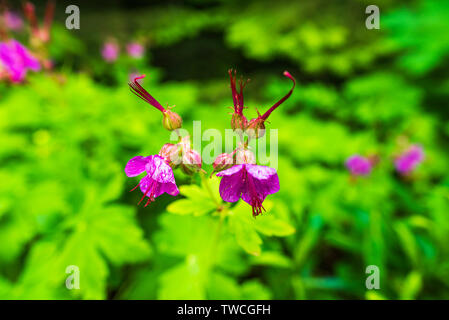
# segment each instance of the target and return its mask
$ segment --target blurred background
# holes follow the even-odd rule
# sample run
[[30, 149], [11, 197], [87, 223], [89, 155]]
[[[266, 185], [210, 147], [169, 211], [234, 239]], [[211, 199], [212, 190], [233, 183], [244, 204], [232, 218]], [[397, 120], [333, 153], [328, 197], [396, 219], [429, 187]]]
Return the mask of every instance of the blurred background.
[[[29, 71], [24, 80], [14, 84], [4, 76], [0, 85], [0, 298], [9, 299], [449, 299], [449, 191], [448, 134], [449, 68], [448, 59], [449, 1], [400, 1], [379, 0], [375, 3], [380, 9], [380, 30], [365, 28], [365, 9], [372, 1], [224, 1], [85, 1], [77, 3], [80, 9], [80, 30], [65, 29], [66, 7], [74, 1], [57, 1], [52, 19], [45, 21], [46, 1], [34, 1], [38, 29], [25, 18], [22, 2], [14, 1], [3, 2], [3, 39], [17, 39], [40, 60], [42, 68], [37, 72]], [[191, 130], [193, 120], [201, 120], [202, 130], [213, 128], [223, 131], [230, 126], [229, 107], [232, 103], [227, 70], [235, 67], [243, 77], [252, 79], [245, 89], [246, 116], [252, 118], [269, 107], [289, 91], [291, 84], [281, 73], [287, 69], [298, 81], [293, 95], [272, 114], [267, 129], [278, 129], [278, 172], [281, 189], [265, 201], [267, 212], [253, 220], [250, 207], [242, 201], [227, 208], [227, 215], [221, 215], [217, 178], [188, 177], [177, 169], [174, 173], [182, 194], [175, 198], [165, 194], [147, 207], [137, 206], [141, 193], [128, 191], [137, 184], [138, 178], [125, 178], [124, 165], [133, 156], [156, 154], [171, 135], [161, 125], [161, 113], [130, 93], [127, 82], [134, 74], [147, 74], [142, 84], [163, 106], [170, 104], [184, 118], [184, 128]], [[422, 145], [426, 159], [406, 176], [396, 171], [393, 160], [412, 144]], [[354, 153], [378, 159], [369, 176], [355, 177], [345, 168], [345, 160]], [[66, 289], [66, 266], [77, 265], [80, 271], [80, 289]], [[365, 285], [368, 265], [379, 266], [380, 290], [368, 290]], [[210, 174], [211, 165], [202, 166]]]

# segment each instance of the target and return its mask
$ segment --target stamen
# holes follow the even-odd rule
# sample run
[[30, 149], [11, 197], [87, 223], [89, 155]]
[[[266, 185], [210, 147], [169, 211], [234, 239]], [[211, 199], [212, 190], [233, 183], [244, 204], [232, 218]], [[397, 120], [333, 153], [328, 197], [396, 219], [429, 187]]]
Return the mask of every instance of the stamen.
[[141, 205], [140, 204], [142, 201], [147, 195], [150, 190], [150, 189], [152, 186], [152, 184], [150, 184], [150, 185], [147, 189], [146, 191], [140, 200], [137, 205]]
[[262, 213], [262, 208], [265, 212], [265, 209], [262, 204], [262, 202], [259, 197], [253, 181], [251, 177], [247, 174], [246, 168], [244, 166], [243, 181], [243, 182], [247, 181], [247, 186], [250, 194], [251, 200], [252, 212], [254, 217], [255, 217]]

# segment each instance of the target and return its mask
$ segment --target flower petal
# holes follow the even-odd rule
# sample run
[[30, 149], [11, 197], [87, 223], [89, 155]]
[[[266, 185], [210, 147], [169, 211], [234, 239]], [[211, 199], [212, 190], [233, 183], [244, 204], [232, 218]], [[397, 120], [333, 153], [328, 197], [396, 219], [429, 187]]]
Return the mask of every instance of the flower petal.
[[157, 196], [165, 192], [173, 196], [177, 196], [179, 193], [179, 191], [175, 183], [174, 183], [168, 182], [170, 183], [161, 183], [160, 185], [160, 189], [157, 190], [161, 192], [158, 194], [157, 192], [156, 195]]
[[23, 66], [30, 69], [34, 71], [39, 71], [40, 69], [40, 64], [38, 60], [33, 56], [31, 54], [24, 46], [17, 41], [13, 39], [13, 45], [17, 54], [19, 55], [22, 60]]
[[275, 169], [265, 166], [256, 165], [252, 164], [246, 164], [246, 169], [249, 174], [256, 179], [269, 179], [273, 176], [277, 176], [277, 173]]
[[149, 188], [154, 181], [155, 180], [151, 179], [148, 175], [145, 175], [141, 180], [139, 183], [140, 188], [143, 194], [144, 193], [145, 194], [148, 190], [149, 192]]
[[[146, 175], [146, 176], [142, 178], [139, 184], [140, 184], [140, 188], [142, 192], [148, 196], [150, 196], [152, 191], [153, 192], [152, 196], [155, 198], [159, 196], [165, 192], [173, 196], [179, 195], [179, 191], [175, 183], [167, 182], [169, 183], [161, 183], [153, 179], [148, 175]], [[154, 190], [150, 190], [153, 184]]]
[[145, 171], [145, 168], [148, 163], [151, 162], [153, 156], [144, 157], [142, 156], [136, 156], [129, 160], [125, 168], [125, 172], [128, 177], [133, 177], [138, 175]]
[[161, 183], [171, 183], [175, 184], [175, 180], [172, 169], [163, 158], [158, 155], [154, 155], [156, 156], [153, 156], [153, 161], [149, 162], [146, 167], [147, 174], [151, 176], [151, 178]]
[[223, 200], [227, 202], [235, 202], [239, 200], [242, 190], [244, 186], [243, 175], [243, 171], [236, 171], [233, 175], [229, 176], [228, 175], [223, 177], [220, 183], [219, 189], [220, 195]]
[[243, 164], [239, 164], [241, 165], [236, 165], [230, 168], [217, 173], [216, 176], [230, 176], [242, 170]]

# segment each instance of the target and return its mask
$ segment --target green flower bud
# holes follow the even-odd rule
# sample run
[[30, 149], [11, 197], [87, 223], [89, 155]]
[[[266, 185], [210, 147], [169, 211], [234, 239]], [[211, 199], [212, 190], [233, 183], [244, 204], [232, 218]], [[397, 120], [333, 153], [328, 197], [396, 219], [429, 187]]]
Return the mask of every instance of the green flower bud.
[[182, 125], [182, 118], [176, 113], [170, 110], [167, 109], [163, 111], [163, 127], [170, 131], [180, 128]]

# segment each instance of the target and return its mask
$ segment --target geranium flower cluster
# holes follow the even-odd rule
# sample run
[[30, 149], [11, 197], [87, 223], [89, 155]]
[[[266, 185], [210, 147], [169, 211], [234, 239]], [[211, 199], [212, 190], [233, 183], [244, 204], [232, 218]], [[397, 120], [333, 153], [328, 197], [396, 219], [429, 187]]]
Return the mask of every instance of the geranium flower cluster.
[[[237, 148], [230, 153], [223, 153], [217, 156], [213, 164], [213, 171], [211, 175], [215, 173], [218, 177], [222, 177], [219, 188], [221, 198], [227, 202], [235, 202], [242, 199], [252, 207], [252, 213], [254, 217], [260, 215], [264, 209], [263, 202], [268, 195], [278, 192], [280, 188], [279, 180], [276, 170], [267, 166], [257, 165], [255, 156], [248, 146], [251, 139], [257, 139], [263, 136], [265, 131], [265, 123], [272, 112], [291, 95], [296, 85], [295, 80], [286, 70], [283, 74], [292, 81], [292, 87], [289, 92], [264, 113], [248, 121], [243, 112], [246, 108], [244, 104], [243, 89], [247, 83], [240, 79], [237, 89], [236, 72], [229, 70], [231, 92], [234, 105], [231, 120], [231, 128], [238, 133], [240, 140]], [[129, 160], [125, 168], [125, 172], [128, 177], [132, 177], [145, 173], [139, 183], [133, 190], [139, 187], [143, 194], [141, 201], [146, 197], [146, 206], [157, 197], [165, 192], [174, 196], [179, 193], [172, 170], [180, 167], [186, 174], [193, 174], [203, 170], [201, 168], [202, 162], [200, 154], [190, 147], [190, 137], [179, 137], [178, 144], [164, 144], [158, 155], [142, 156], [136, 156]], [[172, 111], [170, 107], [165, 108], [141, 86], [139, 82], [144, 76], [134, 78], [129, 84], [132, 92], [161, 112], [163, 116], [162, 121], [163, 126], [169, 130], [178, 130], [182, 125], [182, 120], [180, 116]]]
[[[236, 202], [241, 198], [252, 207], [253, 217], [261, 214], [264, 209], [263, 202], [268, 195], [278, 192], [280, 188], [278, 176], [275, 169], [265, 166], [257, 165], [255, 156], [249, 148], [248, 144], [251, 139], [257, 139], [263, 136], [265, 132], [265, 123], [272, 112], [281, 104], [291, 96], [295, 86], [295, 80], [287, 70], [283, 74], [293, 82], [292, 87], [288, 93], [265, 112], [261, 115], [258, 111], [258, 116], [248, 121], [243, 112], [245, 108], [244, 103], [243, 89], [247, 83], [242, 80], [239, 81], [239, 89], [237, 89], [236, 72], [229, 69], [230, 83], [234, 107], [231, 119], [231, 125], [232, 129], [238, 132], [241, 140], [238, 148], [229, 154], [224, 153], [218, 156], [215, 160], [213, 166], [214, 172], [218, 172], [216, 175], [222, 178], [219, 189], [222, 199], [227, 202]], [[243, 134], [247, 135], [246, 141]]]
[[[139, 204], [147, 197], [146, 206], [163, 193], [167, 193], [173, 196], [180, 194], [174, 178], [173, 170], [180, 167], [184, 173], [191, 175], [201, 170], [202, 162], [201, 155], [190, 147], [190, 136], [179, 137], [179, 142], [175, 144], [168, 143], [164, 144], [157, 155], [141, 156], [136, 156], [129, 160], [125, 168], [125, 172], [128, 177], [133, 177], [145, 173], [137, 186], [130, 191], [132, 191], [139, 187], [143, 195]], [[182, 125], [182, 118], [169, 107], [165, 108], [140, 85], [139, 80], [143, 79], [146, 75], [143, 75], [134, 79], [129, 85], [132, 92], [140, 98], [151, 105], [163, 114], [162, 125], [169, 131], [180, 129]]]

